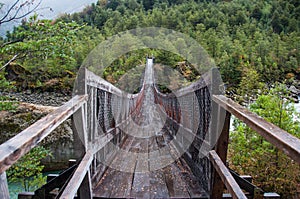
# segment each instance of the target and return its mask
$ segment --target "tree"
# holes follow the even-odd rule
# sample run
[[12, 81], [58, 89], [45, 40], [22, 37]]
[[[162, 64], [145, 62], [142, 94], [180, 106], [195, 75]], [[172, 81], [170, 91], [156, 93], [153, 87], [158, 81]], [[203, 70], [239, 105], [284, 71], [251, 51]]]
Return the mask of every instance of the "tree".
[[[231, 141], [229, 147], [230, 167], [242, 174], [250, 175], [254, 177], [254, 183], [266, 191], [274, 191], [279, 193], [284, 198], [291, 198], [297, 192], [297, 186], [300, 182], [300, 166], [268, 142], [262, 137], [248, 127], [243, 123], [239, 121], [234, 121], [234, 129], [231, 133]], [[299, 116], [286, 98], [287, 94], [286, 86], [282, 84], [279, 84], [266, 95], [260, 95], [256, 101], [250, 105], [250, 110], [256, 113], [262, 117], [267, 121], [272, 123], [285, 130], [291, 134], [299, 138], [300, 136], [300, 122], [294, 118]]]
[[[29, 15], [38, 10], [39, 7], [42, 1], [43, 0], [31, 0], [25, 1], [17, 0], [11, 5], [9, 5], [7, 11], [4, 11], [4, 15], [0, 17], [0, 27], [3, 23], [7, 23], [10, 22], [14, 20], [18, 20], [23, 18]], [[2, 12], [5, 6], [5, 4], [4, 3], [0, 3], [0, 9]]]
[[44, 147], [38, 146], [34, 148], [31, 151], [25, 155], [19, 160], [7, 171], [8, 179], [11, 182], [19, 182], [21, 181], [23, 189], [27, 192], [32, 191], [34, 191], [41, 186], [46, 183], [46, 176], [42, 176], [42, 172], [45, 166], [41, 165], [41, 160], [46, 157], [50, 155], [51, 155], [50, 151], [45, 149]]
[[255, 69], [248, 63], [244, 63], [244, 67], [243, 68], [241, 82], [239, 83], [239, 87], [237, 90], [238, 94], [240, 98], [239, 101], [243, 101], [244, 103], [249, 104], [257, 99], [258, 94], [261, 94], [264, 89], [264, 84], [261, 82], [260, 81], [261, 79], [259, 75]]
[[10, 57], [18, 54], [18, 62], [27, 66], [26, 68], [30, 70], [35, 69], [35, 71], [41, 70], [45, 72], [51, 72], [57, 75], [66, 69], [71, 70], [75, 68], [76, 61], [73, 56], [74, 51], [73, 46], [76, 40], [76, 32], [83, 26], [80, 26], [74, 22], [66, 23], [62, 21], [38, 20], [37, 15], [30, 17], [29, 21], [16, 28], [12, 34], [7, 37], [7, 44], [2, 46], [0, 49], [0, 53]]

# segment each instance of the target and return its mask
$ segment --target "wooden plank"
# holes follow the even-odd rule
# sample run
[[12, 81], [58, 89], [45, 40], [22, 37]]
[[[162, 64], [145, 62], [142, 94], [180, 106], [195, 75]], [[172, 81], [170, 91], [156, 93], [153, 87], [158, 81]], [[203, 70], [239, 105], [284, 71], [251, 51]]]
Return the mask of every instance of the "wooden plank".
[[[221, 131], [218, 141], [215, 147], [215, 150], [218, 155], [224, 164], [226, 163], [228, 146], [229, 135], [230, 121], [231, 114], [227, 111], [226, 111], [221, 107], [219, 107], [218, 120], [219, 121], [218, 126], [218, 131]], [[220, 177], [216, 172], [212, 172], [212, 198], [222, 198], [223, 193], [224, 189], [224, 185]], [[224, 112], [225, 114], [225, 118], [224, 122], [219, 122], [224, 120]]]
[[35, 123], [20, 133], [1, 145], [0, 146], [0, 173], [2, 173], [6, 170], [19, 159], [39, 143], [57, 127], [68, 118], [83, 105], [86, 101], [86, 96], [75, 96], [68, 102], [46, 116], [39, 120]]
[[220, 158], [214, 150], [213, 150], [209, 152], [209, 157], [215, 169], [218, 173], [226, 187], [228, 191], [229, 191], [233, 198], [240, 199], [247, 199], [247, 198], [234, 179], [230, 172], [226, 167]]
[[112, 161], [111, 166], [114, 170], [114, 178], [110, 180], [110, 184], [111, 190], [110, 197], [113, 198], [126, 198], [130, 197], [131, 190], [133, 178], [135, 170], [137, 157], [137, 154], [132, 153], [131, 157], [126, 153], [130, 153], [130, 149], [132, 148], [134, 140], [134, 137], [129, 136], [127, 139], [127, 144], [124, 143], [123, 150], [118, 151], [114, 160]]
[[168, 189], [169, 195], [169, 197], [174, 198], [190, 198], [190, 197], [186, 183], [182, 177], [180, 169], [179, 169], [175, 163], [173, 163], [162, 169], [165, 177], [166, 185]]
[[266, 121], [254, 113], [251, 112], [245, 108], [226, 97], [221, 95], [214, 95], [213, 100], [221, 106], [246, 124], [255, 131], [261, 135], [268, 141], [274, 145], [280, 150], [282, 150], [285, 154], [289, 156], [300, 164], [300, 139], [299, 139], [271, 123]]
[[[74, 198], [76, 194], [84, 179], [88, 173], [89, 167], [91, 164], [93, 159], [93, 155], [91, 151], [87, 151], [84, 156], [82, 160], [75, 171], [75, 172], [72, 177], [68, 184], [64, 190], [60, 198], [65, 199]], [[91, 188], [87, 188], [90, 190], [91, 190]], [[90, 178], [88, 181], [90, 182]]]
[[175, 163], [180, 170], [181, 172], [182, 180], [183, 178], [185, 182], [187, 187], [190, 198], [208, 198], [208, 195], [201, 185], [200, 186], [199, 180], [193, 173], [191, 169], [188, 165], [186, 161], [182, 158], [175, 162]]
[[[72, 116], [72, 121], [71, 119], [72, 127], [74, 142], [74, 154], [76, 159], [82, 159], [83, 156], [85, 151], [85, 147], [83, 141], [82, 134], [83, 132], [79, 130], [81, 128], [82, 130], [82, 126], [81, 124], [77, 122], [83, 120], [80, 118], [81, 116], [80, 112], [76, 111]], [[87, 69], [83, 67], [80, 67], [77, 77], [75, 82], [74, 91], [73, 91], [75, 95], [87, 95], [87, 90], [86, 75], [86, 71]]]
[[[141, 152], [140, 156], [138, 156], [135, 171], [133, 174], [133, 176], [131, 188], [130, 197], [135, 198], [149, 198], [151, 197], [150, 182], [149, 153], [149, 145], [153, 145], [154, 140], [153, 136], [149, 138], [144, 140], [141, 144], [141, 148], [137, 148], [139, 149], [137, 150]], [[133, 146], [137, 144], [136, 142], [132, 142]], [[135, 141], [140, 140], [142, 139], [135, 139]], [[153, 141], [149, 141], [149, 139], [151, 140]]]
[[6, 173], [4, 172], [0, 174], [0, 198], [3, 199], [8, 199], [10, 198], [9, 193], [7, 181]]
[[[132, 182], [133, 174], [134, 170], [131, 173], [127, 172], [122, 172], [116, 169], [116, 168], [119, 164], [121, 168], [124, 164], [132, 164], [130, 165], [126, 165], [133, 168], [131, 169], [134, 169], [134, 164], [136, 163], [133, 161], [130, 163], [126, 160], [124, 160], [124, 158], [120, 153], [116, 153], [116, 155], [112, 161], [106, 166], [108, 167], [97, 185], [94, 190], [94, 196], [99, 197], [110, 198], [108, 197], [114, 198], [119, 197], [123, 198], [130, 197], [131, 186]], [[131, 136], [128, 137], [130, 138], [125, 139], [121, 146], [122, 150], [126, 151], [130, 151], [129, 150], [132, 144], [133, 140]], [[122, 161], [127, 161], [125, 162]]]
[[91, 199], [93, 195], [92, 190], [92, 186], [91, 179], [90, 170], [88, 169], [86, 174], [83, 179], [81, 184], [78, 190], [78, 194], [80, 199]]
[[86, 72], [86, 81], [87, 85], [97, 88], [100, 88], [105, 91], [115, 94], [119, 96], [122, 96], [123, 93], [122, 90], [121, 90], [110, 83], [101, 78], [100, 76], [96, 75], [91, 71], [87, 69], [86, 68], [85, 74]]

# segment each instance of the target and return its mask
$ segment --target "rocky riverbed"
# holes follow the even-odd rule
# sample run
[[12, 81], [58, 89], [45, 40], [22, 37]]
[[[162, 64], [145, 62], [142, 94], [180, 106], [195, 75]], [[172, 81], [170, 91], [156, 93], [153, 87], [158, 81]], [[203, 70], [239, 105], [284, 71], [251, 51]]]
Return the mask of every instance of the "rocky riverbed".
[[29, 90], [27, 90], [23, 92], [1, 92], [0, 90], [0, 96], [5, 96], [11, 100], [13, 101], [30, 103], [35, 104], [37, 104], [47, 106], [60, 106], [66, 102], [72, 97], [71, 94], [67, 94], [54, 92], [33, 92]]

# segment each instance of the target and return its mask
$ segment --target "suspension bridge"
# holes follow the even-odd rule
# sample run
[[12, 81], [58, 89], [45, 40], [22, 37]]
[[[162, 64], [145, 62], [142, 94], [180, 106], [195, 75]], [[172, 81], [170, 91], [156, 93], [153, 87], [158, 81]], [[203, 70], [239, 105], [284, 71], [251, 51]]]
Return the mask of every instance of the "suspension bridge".
[[189, 86], [167, 94], [161, 93], [156, 85], [152, 58], [147, 58], [143, 81], [140, 92], [136, 94], [128, 94], [117, 88], [85, 68], [80, 68], [74, 97], [64, 105], [55, 110], [0, 146], [0, 198], [9, 198], [6, 170], [25, 154], [38, 144], [64, 121], [71, 117], [73, 125], [76, 160], [67, 170], [56, 176], [49, 178], [47, 183], [33, 193], [24, 193], [18, 198], [168, 198], [280, 198], [276, 193], [265, 193], [258, 187], [252, 184], [250, 176], [240, 176], [226, 166], [226, 161], [231, 114], [241, 120], [275, 146], [300, 164], [300, 141], [280, 128], [266, 121], [224, 96], [220, 76], [217, 69], [213, 69]]

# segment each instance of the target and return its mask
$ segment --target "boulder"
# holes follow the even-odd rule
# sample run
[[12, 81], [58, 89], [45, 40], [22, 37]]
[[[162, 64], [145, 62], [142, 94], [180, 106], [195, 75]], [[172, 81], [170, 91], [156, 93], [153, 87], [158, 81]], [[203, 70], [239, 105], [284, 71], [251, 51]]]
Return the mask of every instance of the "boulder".
[[6, 66], [5, 71], [6, 73], [5, 78], [10, 81], [23, 82], [25, 78], [26, 75], [30, 75], [31, 73], [22, 66], [19, 64], [13, 63], [13, 62]]
[[289, 87], [289, 91], [294, 94], [298, 96], [299, 94], [300, 96], [300, 90], [298, 89], [293, 85]]

